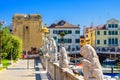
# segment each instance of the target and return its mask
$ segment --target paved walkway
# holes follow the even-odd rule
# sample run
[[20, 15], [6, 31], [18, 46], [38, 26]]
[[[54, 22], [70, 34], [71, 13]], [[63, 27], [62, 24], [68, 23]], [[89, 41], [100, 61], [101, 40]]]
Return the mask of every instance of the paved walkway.
[[[0, 80], [49, 80], [47, 76], [46, 72], [43, 68], [39, 60], [36, 60], [34, 63], [34, 60], [28, 60], [30, 61], [26, 60], [21, 60], [19, 61], [8, 68], [6, 70], [0, 71]], [[35, 62], [35, 67], [34, 65]], [[29, 66], [28, 64], [29, 62]]]
[[50, 80], [49, 76], [48, 76], [46, 71], [44, 70], [42, 65], [40, 61], [41, 60], [36, 60], [35, 62], [35, 66], [36, 76], [36, 80]]

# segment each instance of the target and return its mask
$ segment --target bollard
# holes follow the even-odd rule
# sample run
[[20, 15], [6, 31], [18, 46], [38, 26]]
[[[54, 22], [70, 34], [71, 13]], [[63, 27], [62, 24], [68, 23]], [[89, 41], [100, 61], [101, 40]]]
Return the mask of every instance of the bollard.
[[27, 59], [27, 69], [29, 69], [29, 59]]

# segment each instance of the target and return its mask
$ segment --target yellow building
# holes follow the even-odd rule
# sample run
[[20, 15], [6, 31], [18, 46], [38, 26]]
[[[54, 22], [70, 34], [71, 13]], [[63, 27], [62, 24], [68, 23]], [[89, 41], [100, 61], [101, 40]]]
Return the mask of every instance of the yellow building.
[[85, 44], [89, 44], [93, 45], [93, 41], [94, 39], [92, 38], [96, 38], [94, 36], [94, 31], [93, 33], [94, 29], [93, 27], [84, 27], [84, 34], [85, 40]]
[[86, 44], [86, 40], [84, 36], [82, 36], [84, 35], [80, 36], [80, 47], [84, 46]]
[[91, 44], [94, 48], [95, 46], [95, 29], [93, 28], [91, 32]]
[[28, 15], [22, 14], [16, 14], [13, 16], [12, 23], [13, 35], [17, 36], [22, 39], [23, 43], [23, 49], [24, 51], [29, 50], [31, 50], [31, 47], [34, 47], [38, 49], [38, 48], [42, 46], [43, 42], [42, 41], [42, 33], [40, 32], [42, 27], [42, 20], [40, 15], [38, 14], [32, 14]]
[[100, 26], [96, 27], [95, 32], [95, 40], [96, 38], [95, 43], [95, 47], [100, 50], [108, 50], [109, 49], [111, 51], [115, 51], [119, 49], [120, 49], [120, 34], [119, 36], [120, 32], [119, 21], [114, 19], [109, 19], [111, 20], [108, 20], [104, 26]]

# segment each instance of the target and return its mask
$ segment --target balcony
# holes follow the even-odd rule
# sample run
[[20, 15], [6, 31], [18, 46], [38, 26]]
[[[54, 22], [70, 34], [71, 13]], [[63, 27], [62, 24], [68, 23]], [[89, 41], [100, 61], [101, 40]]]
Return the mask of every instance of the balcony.
[[111, 47], [111, 46], [107, 48], [97, 48], [96, 51], [98, 53], [111, 54], [120, 54], [120, 49], [119, 48]]
[[113, 47], [118, 46], [118, 44], [108, 44], [108, 46]]

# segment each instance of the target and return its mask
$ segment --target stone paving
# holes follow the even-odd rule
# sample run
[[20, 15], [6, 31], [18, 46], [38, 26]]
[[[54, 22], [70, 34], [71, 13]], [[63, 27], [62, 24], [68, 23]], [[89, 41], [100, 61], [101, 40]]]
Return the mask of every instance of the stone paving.
[[34, 66], [34, 60], [29, 60], [29, 69], [27, 69], [27, 60], [21, 60], [16, 63], [12, 65], [8, 68], [6, 70], [0, 71], [0, 80], [35, 80]]
[[[47, 76], [47, 74], [45, 70], [43, 68], [39, 60], [33, 61], [35, 60], [32, 59], [28, 60], [21, 60], [16, 63], [12, 65], [8, 68], [6, 70], [0, 71], [0, 80], [49, 80]], [[28, 64], [29, 62], [29, 66]]]
[[47, 73], [43, 68], [42, 64], [41, 64], [40, 60], [36, 60], [35, 62], [35, 66], [36, 76], [36, 80], [50, 80], [50, 78], [47, 74]]

